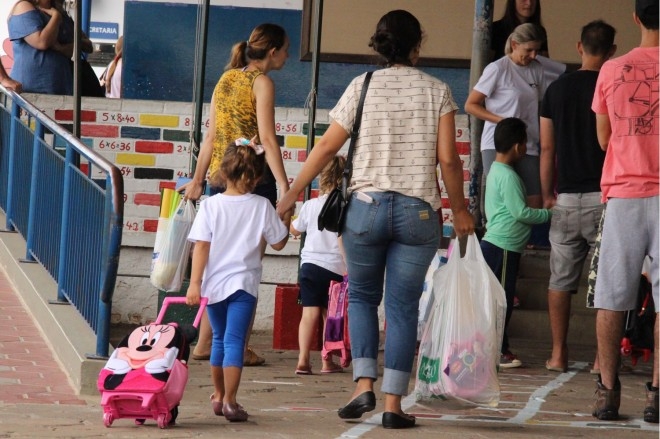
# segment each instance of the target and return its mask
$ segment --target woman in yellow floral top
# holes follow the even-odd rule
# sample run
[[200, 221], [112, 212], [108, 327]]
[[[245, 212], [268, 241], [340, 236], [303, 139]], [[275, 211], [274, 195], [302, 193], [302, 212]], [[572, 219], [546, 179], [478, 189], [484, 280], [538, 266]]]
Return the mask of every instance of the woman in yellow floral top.
[[[253, 30], [248, 40], [235, 44], [232, 49], [230, 61], [214, 90], [210, 108], [209, 127], [201, 147], [192, 181], [181, 187], [187, 199], [197, 200], [202, 196], [204, 180], [218, 170], [227, 145], [238, 138], [254, 139], [255, 143], [264, 145], [267, 165], [264, 174], [253, 193], [266, 197], [275, 206], [277, 199], [277, 182], [281, 196], [289, 190], [289, 186], [279, 146], [277, 142], [274, 117], [275, 85], [267, 73], [272, 70], [278, 70], [283, 67], [288, 57], [289, 40], [284, 29], [276, 24], [265, 23], [258, 26]], [[211, 344], [211, 330], [208, 318], [204, 315], [200, 325], [199, 338], [192, 355], [194, 359], [209, 359]], [[255, 366], [263, 364], [265, 360], [246, 345], [244, 366]], [[211, 187], [211, 195], [223, 192], [225, 188]]]
[[[186, 198], [195, 200], [201, 197], [204, 179], [217, 170], [223, 157], [225, 147], [232, 141], [241, 137], [250, 139], [256, 136], [255, 142], [264, 146], [266, 155], [267, 170], [254, 192], [266, 197], [275, 205], [277, 198], [276, 182], [282, 194], [288, 191], [289, 186], [276, 136], [274, 116], [275, 87], [271, 78], [266, 75], [269, 71], [282, 69], [288, 57], [289, 40], [284, 29], [278, 25], [266, 23], [260, 25], [254, 29], [248, 40], [235, 44], [232, 50], [230, 62], [215, 88], [211, 102], [209, 126], [198, 156], [195, 173], [191, 182], [181, 188], [185, 193]], [[224, 188], [212, 188], [212, 192], [221, 192]]]

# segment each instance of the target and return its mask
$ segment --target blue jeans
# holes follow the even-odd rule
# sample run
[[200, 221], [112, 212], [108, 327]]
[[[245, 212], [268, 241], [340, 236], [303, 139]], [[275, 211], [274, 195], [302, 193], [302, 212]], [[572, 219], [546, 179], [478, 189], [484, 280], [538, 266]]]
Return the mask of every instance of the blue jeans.
[[213, 335], [210, 362], [211, 366], [230, 367], [237, 367], [242, 368], [246, 337], [250, 322], [257, 303], [257, 298], [243, 290], [239, 290], [224, 300], [207, 306], [207, 312]]
[[384, 374], [381, 388], [383, 392], [398, 395], [407, 394], [416, 349], [418, 308], [426, 273], [439, 245], [440, 231], [437, 214], [426, 201], [393, 192], [368, 192], [367, 201], [371, 196], [372, 202], [361, 200], [353, 193], [349, 204], [342, 236], [346, 255], [349, 284], [349, 304], [348, 311], [354, 381], [363, 377], [377, 379], [378, 375], [377, 361], [379, 340], [378, 308], [383, 296], [383, 284], [385, 288], [385, 311], [386, 321]]
[[509, 344], [507, 332], [508, 324], [512, 314], [516, 287], [517, 276], [521, 257], [521, 253], [505, 250], [482, 239], [480, 245], [484, 258], [491, 269], [500, 282], [505, 292], [507, 305], [506, 315], [503, 339], [501, 350], [503, 354], [509, 352]]

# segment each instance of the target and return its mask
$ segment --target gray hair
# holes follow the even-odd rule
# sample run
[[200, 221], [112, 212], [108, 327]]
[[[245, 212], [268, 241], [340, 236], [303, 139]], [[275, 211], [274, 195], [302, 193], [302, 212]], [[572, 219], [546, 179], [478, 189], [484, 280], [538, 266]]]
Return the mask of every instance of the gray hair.
[[505, 54], [508, 55], [512, 53], [512, 41], [519, 43], [538, 42], [542, 43], [546, 41], [547, 37], [546, 31], [541, 26], [531, 23], [525, 23], [516, 27], [506, 40], [505, 47]]

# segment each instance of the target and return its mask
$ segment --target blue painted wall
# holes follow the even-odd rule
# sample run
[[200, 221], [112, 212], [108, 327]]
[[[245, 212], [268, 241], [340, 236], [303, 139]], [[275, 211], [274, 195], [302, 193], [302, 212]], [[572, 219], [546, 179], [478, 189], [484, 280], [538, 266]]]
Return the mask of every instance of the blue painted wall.
[[[191, 102], [194, 88], [196, 29], [198, 6], [172, 3], [125, 2], [123, 94], [124, 98]], [[277, 86], [276, 106], [302, 108], [311, 87], [311, 63], [300, 61], [300, 42], [302, 11], [277, 9], [264, 9], [212, 6], [210, 10], [204, 102], [210, 102], [213, 89], [227, 62], [232, 45], [236, 42], [248, 38], [252, 29], [263, 21], [277, 23], [286, 29], [291, 42], [290, 57], [283, 69], [269, 74]], [[318, 108], [327, 109], [332, 108], [352, 78], [377, 66], [331, 63], [322, 63], [319, 72]], [[468, 69], [448, 69], [424, 68], [424, 70], [448, 83], [461, 110], [468, 93], [469, 73]], [[367, 45], [366, 41], [355, 41], [359, 45]]]

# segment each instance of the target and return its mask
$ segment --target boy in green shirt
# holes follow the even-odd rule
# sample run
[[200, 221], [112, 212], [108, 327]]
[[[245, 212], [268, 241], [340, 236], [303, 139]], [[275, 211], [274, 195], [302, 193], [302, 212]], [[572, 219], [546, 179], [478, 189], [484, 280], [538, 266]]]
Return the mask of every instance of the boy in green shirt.
[[537, 209], [528, 207], [526, 203], [526, 194], [522, 180], [513, 168], [513, 163], [526, 155], [526, 125], [521, 119], [511, 117], [501, 120], [495, 128], [494, 137], [496, 156], [487, 178], [485, 198], [485, 209], [487, 220], [487, 230], [481, 242], [481, 248], [488, 265], [501, 282], [506, 294], [507, 308], [503, 341], [501, 351], [500, 368], [508, 368], [519, 367], [522, 363], [509, 349], [507, 327], [512, 314], [518, 268], [523, 251], [531, 233], [531, 225], [548, 222], [552, 212], [547, 209]]

